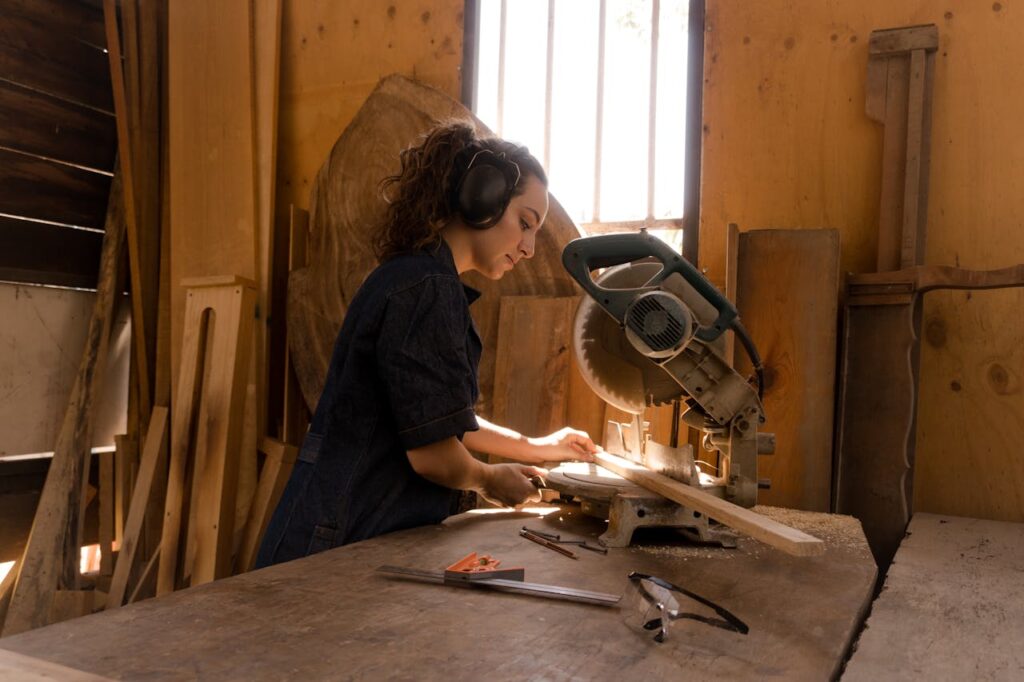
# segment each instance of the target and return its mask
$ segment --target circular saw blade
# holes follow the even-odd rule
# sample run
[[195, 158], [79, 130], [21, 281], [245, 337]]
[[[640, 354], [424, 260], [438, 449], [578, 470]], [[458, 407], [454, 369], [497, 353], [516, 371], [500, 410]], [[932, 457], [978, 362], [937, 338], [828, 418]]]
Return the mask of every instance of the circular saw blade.
[[[658, 365], [635, 349], [618, 322], [591, 297], [585, 296], [578, 307], [573, 328], [573, 348], [585, 381], [598, 396], [616, 408], [634, 414], [641, 414], [648, 401], [658, 404], [670, 401], [682, 395], [682, 387]], [[595, 280], [600, 286], [611, 289], [631, 289], [643, 287], [662, 267], [656, 263], [634, 263], [609, 268]]]

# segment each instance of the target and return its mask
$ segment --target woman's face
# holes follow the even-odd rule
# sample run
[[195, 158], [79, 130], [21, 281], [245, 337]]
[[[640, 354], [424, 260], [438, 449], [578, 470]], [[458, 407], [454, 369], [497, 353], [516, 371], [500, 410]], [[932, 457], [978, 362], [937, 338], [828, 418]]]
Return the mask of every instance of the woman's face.
[[473, 268], [488, 278], [496, 280], [515, 267], [519, 260], [533, 257], [536, 237], [547, 215], [549, 204], [547, 188], [534, 176], [526, 176], [523, 194], [513, 197], [499, 222], [489, 229], [473, 232], [471, 239]]

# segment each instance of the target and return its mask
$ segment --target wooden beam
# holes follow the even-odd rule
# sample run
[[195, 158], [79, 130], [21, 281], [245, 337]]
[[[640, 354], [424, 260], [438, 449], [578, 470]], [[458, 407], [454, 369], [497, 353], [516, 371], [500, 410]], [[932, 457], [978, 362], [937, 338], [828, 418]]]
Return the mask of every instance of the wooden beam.
[[102, 229], [110, 186], [110, 177], [104, 174], [81, 169], [31, 155], [0, 148], [0, 213], [88, 228]]
[[97, 284], [100, 256], [103, 240], [102, 233], [11, 218], [0, 217], [0, 280], [95, 289]]
[[79, 506], [86, 455], [90, 450], [92, 408], [98, 398], [117, 293], [118, 266], [124, 241], [124, 217], [119, 178], [115, 175], [108, 207], [106, 231], [101, 264], [101, 276], [85, 349], [56, 446], [31, 533], [23, 555], [3, 631], [5, 636], [47, 624], [54, 593], [58, 587], [75, 588], [78, 580], [79, 524]]
[[824, 553], [824, 545], [822, 541], [801, 531], [789, 527], [754, 512], [652, 471], [643, 466], [609, 453], [600, 451], [594, 455], [598, 464], [632, 482], [687, 507], [703, 513], [712, 518], [769, 545], [796, 556], [814, 556]]

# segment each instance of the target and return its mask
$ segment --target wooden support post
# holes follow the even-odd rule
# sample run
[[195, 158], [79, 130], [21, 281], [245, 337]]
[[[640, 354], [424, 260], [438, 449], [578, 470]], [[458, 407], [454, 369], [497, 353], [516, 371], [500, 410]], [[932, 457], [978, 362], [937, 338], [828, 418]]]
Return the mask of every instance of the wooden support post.
[[[184, 566], [184, 574], [191, 575], [191, 585], [207, 582], [230, 574], [239, 450], [241, 441], [246, 382], [255, 313], [255, 284], [241, 277], [231, 276], [186, 280], [181, 284], [187, 288], [183, 343], [177, 399], [174, 405], [169, 476], [157, 587], [157, 594], [165, 594], [176, 588], [178, 581], [178, 559], [183, 516], [195, 520], [186, 531], [195, 539], [194, 567]], [[189, 509], [184, 509], [186, 468], [193, 443], [195, 455], [192, 461], [194, 474]]]
[[789, 527], [747, 509], [721, 499], [692, 486], [679, 482], [626, 459], [600, 450], [595, 456], [597, 463], [628, 480], [682, 505], [703, 513], [712, 518], [769, 545], [796, 556], [812, 556], [824, 553], [824, 545], [822, 541], [798, 530]]

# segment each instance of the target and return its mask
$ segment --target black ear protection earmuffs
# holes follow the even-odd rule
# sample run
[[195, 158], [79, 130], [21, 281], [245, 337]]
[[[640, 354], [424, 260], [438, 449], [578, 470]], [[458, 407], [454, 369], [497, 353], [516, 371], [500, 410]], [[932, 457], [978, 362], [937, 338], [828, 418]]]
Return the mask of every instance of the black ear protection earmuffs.
[[507, 158], [504, 152], [496, 153], [486, 148], [475, 152], [454, 189], [455, 206], [465, 223], [472, 228], [483, 230], [491, 227], [498, 222], [506, 210], [521, 176], [519, 165]]

